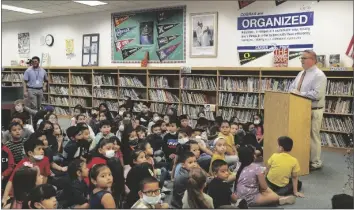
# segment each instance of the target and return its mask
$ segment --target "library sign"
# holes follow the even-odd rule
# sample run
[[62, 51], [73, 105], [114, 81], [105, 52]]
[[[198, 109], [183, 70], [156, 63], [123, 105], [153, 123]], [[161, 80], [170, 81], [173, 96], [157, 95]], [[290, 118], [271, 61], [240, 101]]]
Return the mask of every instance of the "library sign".
[[[272, 52], [277, 49], [277, 46], [295, 45], [302, 46], [312, 46], [312, 33], [311, 29], [314, 24], [314, 12], [309, 12], [287, 13], [283, 14], [265, 15], [262, 13], [241, 13], [241, 16], [237, 20], [237, 28], [240, 39], [238, 48], [241, 65]], [[251, 48], [255, 50], [249, 52], [244, 50]], [[288, 54], [294, 54], [291, 50], [295, 50], [290, 48]], [[251, 54], [256, 55], [245, 58]], [[242, 57], [242, 55], [247, 55], [246, 57]], [[300, 52], [298, 48], [296, 52]], [[300, 49], [303, 50], [310, 48]], [[250, 57], [254, 57], [251, 60]]]

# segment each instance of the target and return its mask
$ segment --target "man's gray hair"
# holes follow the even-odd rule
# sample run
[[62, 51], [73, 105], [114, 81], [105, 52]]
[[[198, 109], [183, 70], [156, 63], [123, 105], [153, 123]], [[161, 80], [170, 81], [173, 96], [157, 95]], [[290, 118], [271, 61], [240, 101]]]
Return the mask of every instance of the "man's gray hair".
[[312, 50], [304, 50], [304, 52], [309, 54], [313, 57], [317, 64], [317, 54]]

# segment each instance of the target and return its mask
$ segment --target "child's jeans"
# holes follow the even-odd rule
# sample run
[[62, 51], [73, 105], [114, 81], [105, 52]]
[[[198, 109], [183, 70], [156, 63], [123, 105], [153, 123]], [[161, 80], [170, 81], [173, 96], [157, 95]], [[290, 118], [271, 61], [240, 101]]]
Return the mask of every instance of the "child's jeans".
[[[292, 180], [290, 177], [289, 182], [286, 186], [282, 187], [280, 187], [276, 185], [271, 182], [266, 178], [267, 183], [270, 189], [272, 189], [274, 192], [280, 196], [285, 196], [294, 194], [293, 193], [293, 185]], [[300, 191], [302, 187], [302, 182], [298, 180], [298, 186], [297, 184], [298, 191]]]

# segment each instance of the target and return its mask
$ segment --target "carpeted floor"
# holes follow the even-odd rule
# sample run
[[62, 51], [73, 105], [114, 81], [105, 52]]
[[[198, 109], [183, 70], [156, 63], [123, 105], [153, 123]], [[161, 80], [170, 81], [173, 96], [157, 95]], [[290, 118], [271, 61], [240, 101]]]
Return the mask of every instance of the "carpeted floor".
[[[284, 208], [305, 208], [309, 209], [326, 208], [331, 208], [331, 200], [332, 196], [336, 194], [343, 193], [343, 189], [344, 186], [348, 179], [349, 170], [347, 168], [344, 155], [336, 152], [322, 151], [322, 158], [324, 165], [322, 169], [315, 171], [311, 172], [309, 175], [300, 177], [300, 179], [303, 183], [303, 193], [305, 194], [305, 198], [297, 198], [296, 203], [293, 205], [284, 206]], [[60, 119], [59, 122], [62, 128], [65, 129], [69, 126], [69, 119]], [[353, 196], [353, 192], [348, 189], [344, 191], [344, 192]], [[166, 197], [166, 201], [169, 201], [171, 193]]]

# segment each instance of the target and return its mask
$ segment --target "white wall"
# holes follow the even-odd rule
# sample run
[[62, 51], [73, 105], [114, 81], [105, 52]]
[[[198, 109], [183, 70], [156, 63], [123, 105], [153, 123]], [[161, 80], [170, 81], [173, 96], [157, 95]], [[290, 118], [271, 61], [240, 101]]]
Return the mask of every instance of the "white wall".
[[[237, 19], [241, 12], [263, 12], [267, 14], [274, 14], [292, 12], [300, 12], [304, 5], [314, 12], [313, 38], [314, 50], [319, 54], [323, 54], [327, 55], [327, 63], [329, 54], [341, 54], [342, 66], [351, 66], [353, 62], [345, 53], [353, 33], [353, 1], [313, 1], [288, 1], [276, 7], [274, 1], [258, 1], [239, 11], [237, 1], [203, 1], [201, 2], [183, 2], [173, 5], [187, 5], [187, 41], [186, 39], [187, 57], [186, 59], [187, 65], [196, 66], [240, 66], [239, 63], [237, 49], [238, 42], [237, 27]], [[48, 52], [51, 57], [51, 66], [81, 66], [82, 35], [90, 33], [100, 33], [100, 56], [99, 60], [100, 66], [115, 66], [120, 65], [129, 66], [139, 66], [139, 64], [111, 64], [111, 36], [110, 17], [111, 12], [101, 12], [99, 13], [94, 13], [70, 16], [66, 16], [44, 19], [5, 23], [2, 24], [2, 66], [10, 66], [11, 60], [19, 60], [17, 49], [17, 34], [21, 32], [30, 32], [30, 56], [39, 55], [44, 52]], [[212, 12], [216, 10], [219, 14], [218, 37], [218, 58], [189, 58], [189, 13]], [[75, 54], [78, 55], [70, 60], [66, 58], [65, 51], [65, 39], [73, 37], [75, 44]], [[272, 66], [272, 54], [269, 54], [243, 66]], [[51, 34], [55, 37], [55, 42], [53, 47], [41, 46], [39, 45], [40, 36]], [[289, 66], [300, 66], [299, 59], [294, 59], [289, 62]], [[182, 64], [153, 64], [156, 66], [177, 66]], [[166, 6], [170, 5], [162, 2], [156, 7]]]

